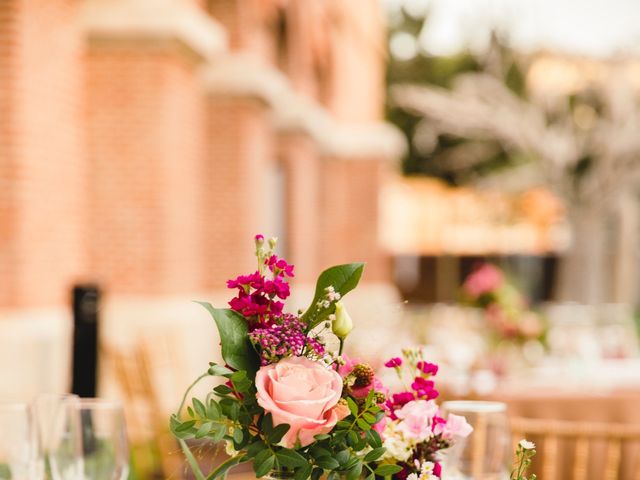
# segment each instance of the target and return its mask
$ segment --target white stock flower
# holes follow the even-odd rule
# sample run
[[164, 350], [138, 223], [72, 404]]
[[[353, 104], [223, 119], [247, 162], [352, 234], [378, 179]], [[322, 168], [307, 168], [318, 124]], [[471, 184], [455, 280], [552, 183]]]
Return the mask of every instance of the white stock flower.
[[407, 461], [412, 454], [414, 445], [411, 439], [407, 439], [397, 427], [397, 422], [391, 421], [387, 423], [383, 434], [384, 438], [383, 446], [384, 446], [386, 450], [382, 458], [383, 459], [394, 459], [400, 461]]
[[519, 445], [525, 450], [530, 450], [535, 449], [535, 443], [532, 442], [525, 439], [521, 439], [523, 440], [520, 440]]
[[417, 459], [416, 462], [416, 466], [419, 470], [419, 473], [412, 473], [408, 475], [407, 480], [439, 480], [437, 476], [433, 472], [435, 466], [433, 462], [424, 462], [420, 465]]

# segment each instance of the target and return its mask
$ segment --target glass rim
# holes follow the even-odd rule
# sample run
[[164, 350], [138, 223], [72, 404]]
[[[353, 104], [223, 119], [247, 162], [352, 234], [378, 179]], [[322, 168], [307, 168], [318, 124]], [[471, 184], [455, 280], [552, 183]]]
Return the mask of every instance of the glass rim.
[[450, 401], [442, 402], [442, 408], [447, 411], [451, 411], [465, 413], [499, 413], [506, 412], [507, 408], [506, 404], [502, 402], [469, 400], [454, 400]]

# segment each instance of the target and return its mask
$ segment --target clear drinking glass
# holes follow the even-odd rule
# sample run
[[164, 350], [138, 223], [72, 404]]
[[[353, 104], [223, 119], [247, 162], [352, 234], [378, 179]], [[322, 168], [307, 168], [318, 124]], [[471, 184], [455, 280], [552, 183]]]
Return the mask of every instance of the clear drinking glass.
[[38, 428], [39, 437], [44, 460], [44, 478], [48, 479], [52, 478], [49, 459], [49, 453], [51, 449], [52, 443], [55, 439], [54, 432], [55, 423], [59, 415], [61, 415], [66, 403], [70, 401], [77, 401], [79, 397], [71, 394], [44, 393], [37, 396], [34, 401], [33, 405], [35, 412], [35, 417]]
[[511, 454], [511, 436], [505, 403], [498, 402], [474, 401], [450, 401], [442, 403], [442, 408], [446, 414], [451, 413], [464, 416], [474, 429], [473, 433], [446, 451], [443, 463], [444, 473], [442, 478], [455, 479], [496, 480], [507, 479], [510, 466]]
[[32, 409], [29, 405], [20, 403], [0, 403], [0, 480], [41, 480], [43, 476], [43, 461], [40, 448], [37, 428]]
[[129, 470], [129, 454], [123, 410], [120, 403], [96, 399], [70, 399], [65, 401], [54, 422], [49, 450], [49, 462], [54, 480], [123, 480], [127, 478]]

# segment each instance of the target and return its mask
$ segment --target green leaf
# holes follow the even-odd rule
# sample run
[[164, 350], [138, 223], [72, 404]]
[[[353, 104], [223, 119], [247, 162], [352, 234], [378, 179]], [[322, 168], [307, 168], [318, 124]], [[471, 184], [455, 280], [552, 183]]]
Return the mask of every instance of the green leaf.
[[219, 477], [225, 476], [228, 471], [234, 466], [240, 463], [248, 461], [248, 458], [244, 455], [238, 455], [228, 459], [217, 467], [207, 478], [207, 480], [214, 480]]
[[316, 284], [315, 294], [312, 302], [306, 312], [302, 315], [301, 320], [308, 324], [310, 329], [320, 323], [335, 311], [335, 304], [332, 303], [328, 308], [318, 307], [317, 303], [325, 297], [325, 288], [332, 286], [342, 297], [352, 290], [356, 287], [362, 275], [364, 267], [364, 263], [353, 263], [330, 267], [321, 273]]
[[371, 425], [368, 423], [362, 418], [358, 418], [356, 421], [357, 425], [363, 430], [366, 431], [371, 429]]
[[272, 444], [276, 444], [281, 441], [284, 435], [288, 432], [290, 428], [290, 424], [281, 424], [275, 427], [274, 427], [272, 431], [267, 435], [268, 441]]
[[213, 401], [215, 400], [210, 400], [208, 405], [207, 412], [207, 418], [214, 420], [218, 420], [220, 417], [222, 413], [220, 407], [217, 402]]
[[212, 362], [210, 363], [210, 367], [208, 370], [209, 375], [216, 376], [227, 376], [233, 374], [234, 372], [228, 368], [222, 365], [220, 365], [216, 364]]
[[202, 402], [198, 399], [193, 397], [192, 401], [194, 408], [195, 411], [198, 416], [202, 418], [206, 418], [206, 408]]
[[362, 472], [363, 465], [361, 461], [357, 460], [357, 461], [354, 466], [349, 469], [348, 472], [347, 476], [347, 480], [357, 480], [360, 476]]
[[214, 424], [212, 429], [208, 435], [207, 436], [215, 443], [220, 441], [225, 436], [226, 432], [226, 427], [223, 425], [218, 424]]
[[402, 467], [397, 465], [387, 464], [377, 467], [374, 472], [377, 476], [381, 476], [383, 477], [392, 475], [401, 471]]
[[312, 472], [312, 465], [308, 463], [305, 463], [305, 465], [295, 469], [294, 478], [294, 480], [308, 480]]
[[345, 449], [337, 453], [335, 458], [341, 466], [344, 466], [348, 462], [350, 457], [350, 453], [349, 450]]
[[350, 397], [347, 397], [346, 399], [348, 407], [352, 415], [357, 416], [359, 410], [357, 405], [354, 400]]
[[241, 428], [236, 427], [233, 431], [233, 436], [232, 434], [233, 439], [237, 444], [241, 444], [244, 438], [243, 432]]
[[255, 457], [253, 466], [256, 477], [259, 478], [265, 476], [273, 467], [275, 463], [276, 458], [271, 451], [267, 449], [262, 451]]
[[218, 330], [222, 347], [222, 356], [225, 362], [231, 367], [237, 370], [244, 370], [250, 378], [255, 377], [255, 373], [259, 366], [258, 358], [250, 342], [248, 335], [248, 327], [247, 320], [239, 313], [229, 309], [220, 309], [214, 308], [209, 302], [196, 302], [206, 308], [215, 320]]
[[175, 430], [177, 432], [183, 432], [188, 430], [192, 428], [195, 424], [195, 420], [190, 420], [180, 424]]
[[217, 385], [214, 389], [215, 392], [220, 395], [227, 395], [231, 393], [232, 393], [232, 389], [226, 385], [222, 384], [221, 385]]
[[330, 456], [324, 456], [317, 458], [315, 463], [319, 466], [323, 468], [323, 469], [332, 470], [339, 468], [340, 465], [338, 461], [334, 458]]
[[240, 393], [242, 393], [246, 392], [250, 389], [253, 384], [249, 379], [245, 378], [244, 379], [235, 381], [233, 381], [233, 385], [236, 391]]
[[276, 457], [279, 463], [284, 466], [290, 468], [302, 467], [308, 465], [307, 460], [300, 454], [294, 450], [284, 448], [276, 452]]
[[372, 424], [376, 423], [377, 420], [375, 416], [367, 412], [366, 412], [362, 414], [362, 418], [370, 424]]
[[380, 447], [374, 449], [370, 451], [365, 455], [364, 460], [366, 462], [371, 462], [377, 460], [385, 453], [386, 449], [384, 447]]
[[317, 459], [318, 458], [327, 456], [329, 457], [332, 455], [330, 451], [324, 448], [314, 445], [316, 446], [312, 446], [309, 452], [311, 456]]
[[262, 419], [260, 423], [261, 428], [262, 432], [266, 434], [270, 434], [273, 429], [273, 425], [272, 416], [269, 412]]
[[319, 434], [314, 436], [314, 439], [320, 441], [325, 440], [331, 438], [331, 436], [327, 434]]
[[249, 445], [247, 449], [247, 453], [248, 457], [252, 458], [254, 457], [259, 453], [267, 448], [266, 444], [261, 440], [257, 440]]
[[372, 429], [367, 432], [366, 433], [366, 438], [369, 445], [373, 448], [378, 448], [382, 446], [382, 440], [378, 432]]
[[212, 427], [212, 423], [211, 422], [207, 422], [207, 423], [202, 424], [198, 429], [195, 434], [195, 438], [199, 439], [204, 437], [210, 432]]

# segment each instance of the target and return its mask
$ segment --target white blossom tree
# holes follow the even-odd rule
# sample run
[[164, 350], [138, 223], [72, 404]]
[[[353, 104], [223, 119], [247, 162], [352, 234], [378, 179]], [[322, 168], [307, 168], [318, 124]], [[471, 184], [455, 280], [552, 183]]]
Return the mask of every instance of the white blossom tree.
[[[573, 244], [563, 257], [561, 264], [558, 295], [560, 299], [595, 303], [614, 300], [631, 300], [629, 290], [635, 286], [634, 275], [638, 268], [638, 225], [633, 223], [638, 215], [637, 202], [628, 202], [629, 197], [635, 195], [640, 175], [640, 101], [621, 65], [611, 65], [605, 81], [595, 83], [572, 95], [554, 95], [540, 94], [529, 89], [526, 96], [519, 96], [508, 88], [496, 68], [489, 68], [479, 73], [466, 73], [457, 77], [450, 89], [421, 85], [396, 85], [390, 88], [391, 104], [424, 117], [428, 126], [438, 134], [447, 134], [475, 140], [496, 140], [511, 154], [525, 154], [535, 159], [535, 176], [528, 167], [525, 180], [532, 184], [542, 184], [564, 199], [573, 233]], [[625, 250], [618, 253], [618, 261], [612, 263], [607, 261], [607, 222], [615, 215], [622, 215], [624, 237], [619, 243]], [[620, 210], [621, 201], [627, 206]]]

